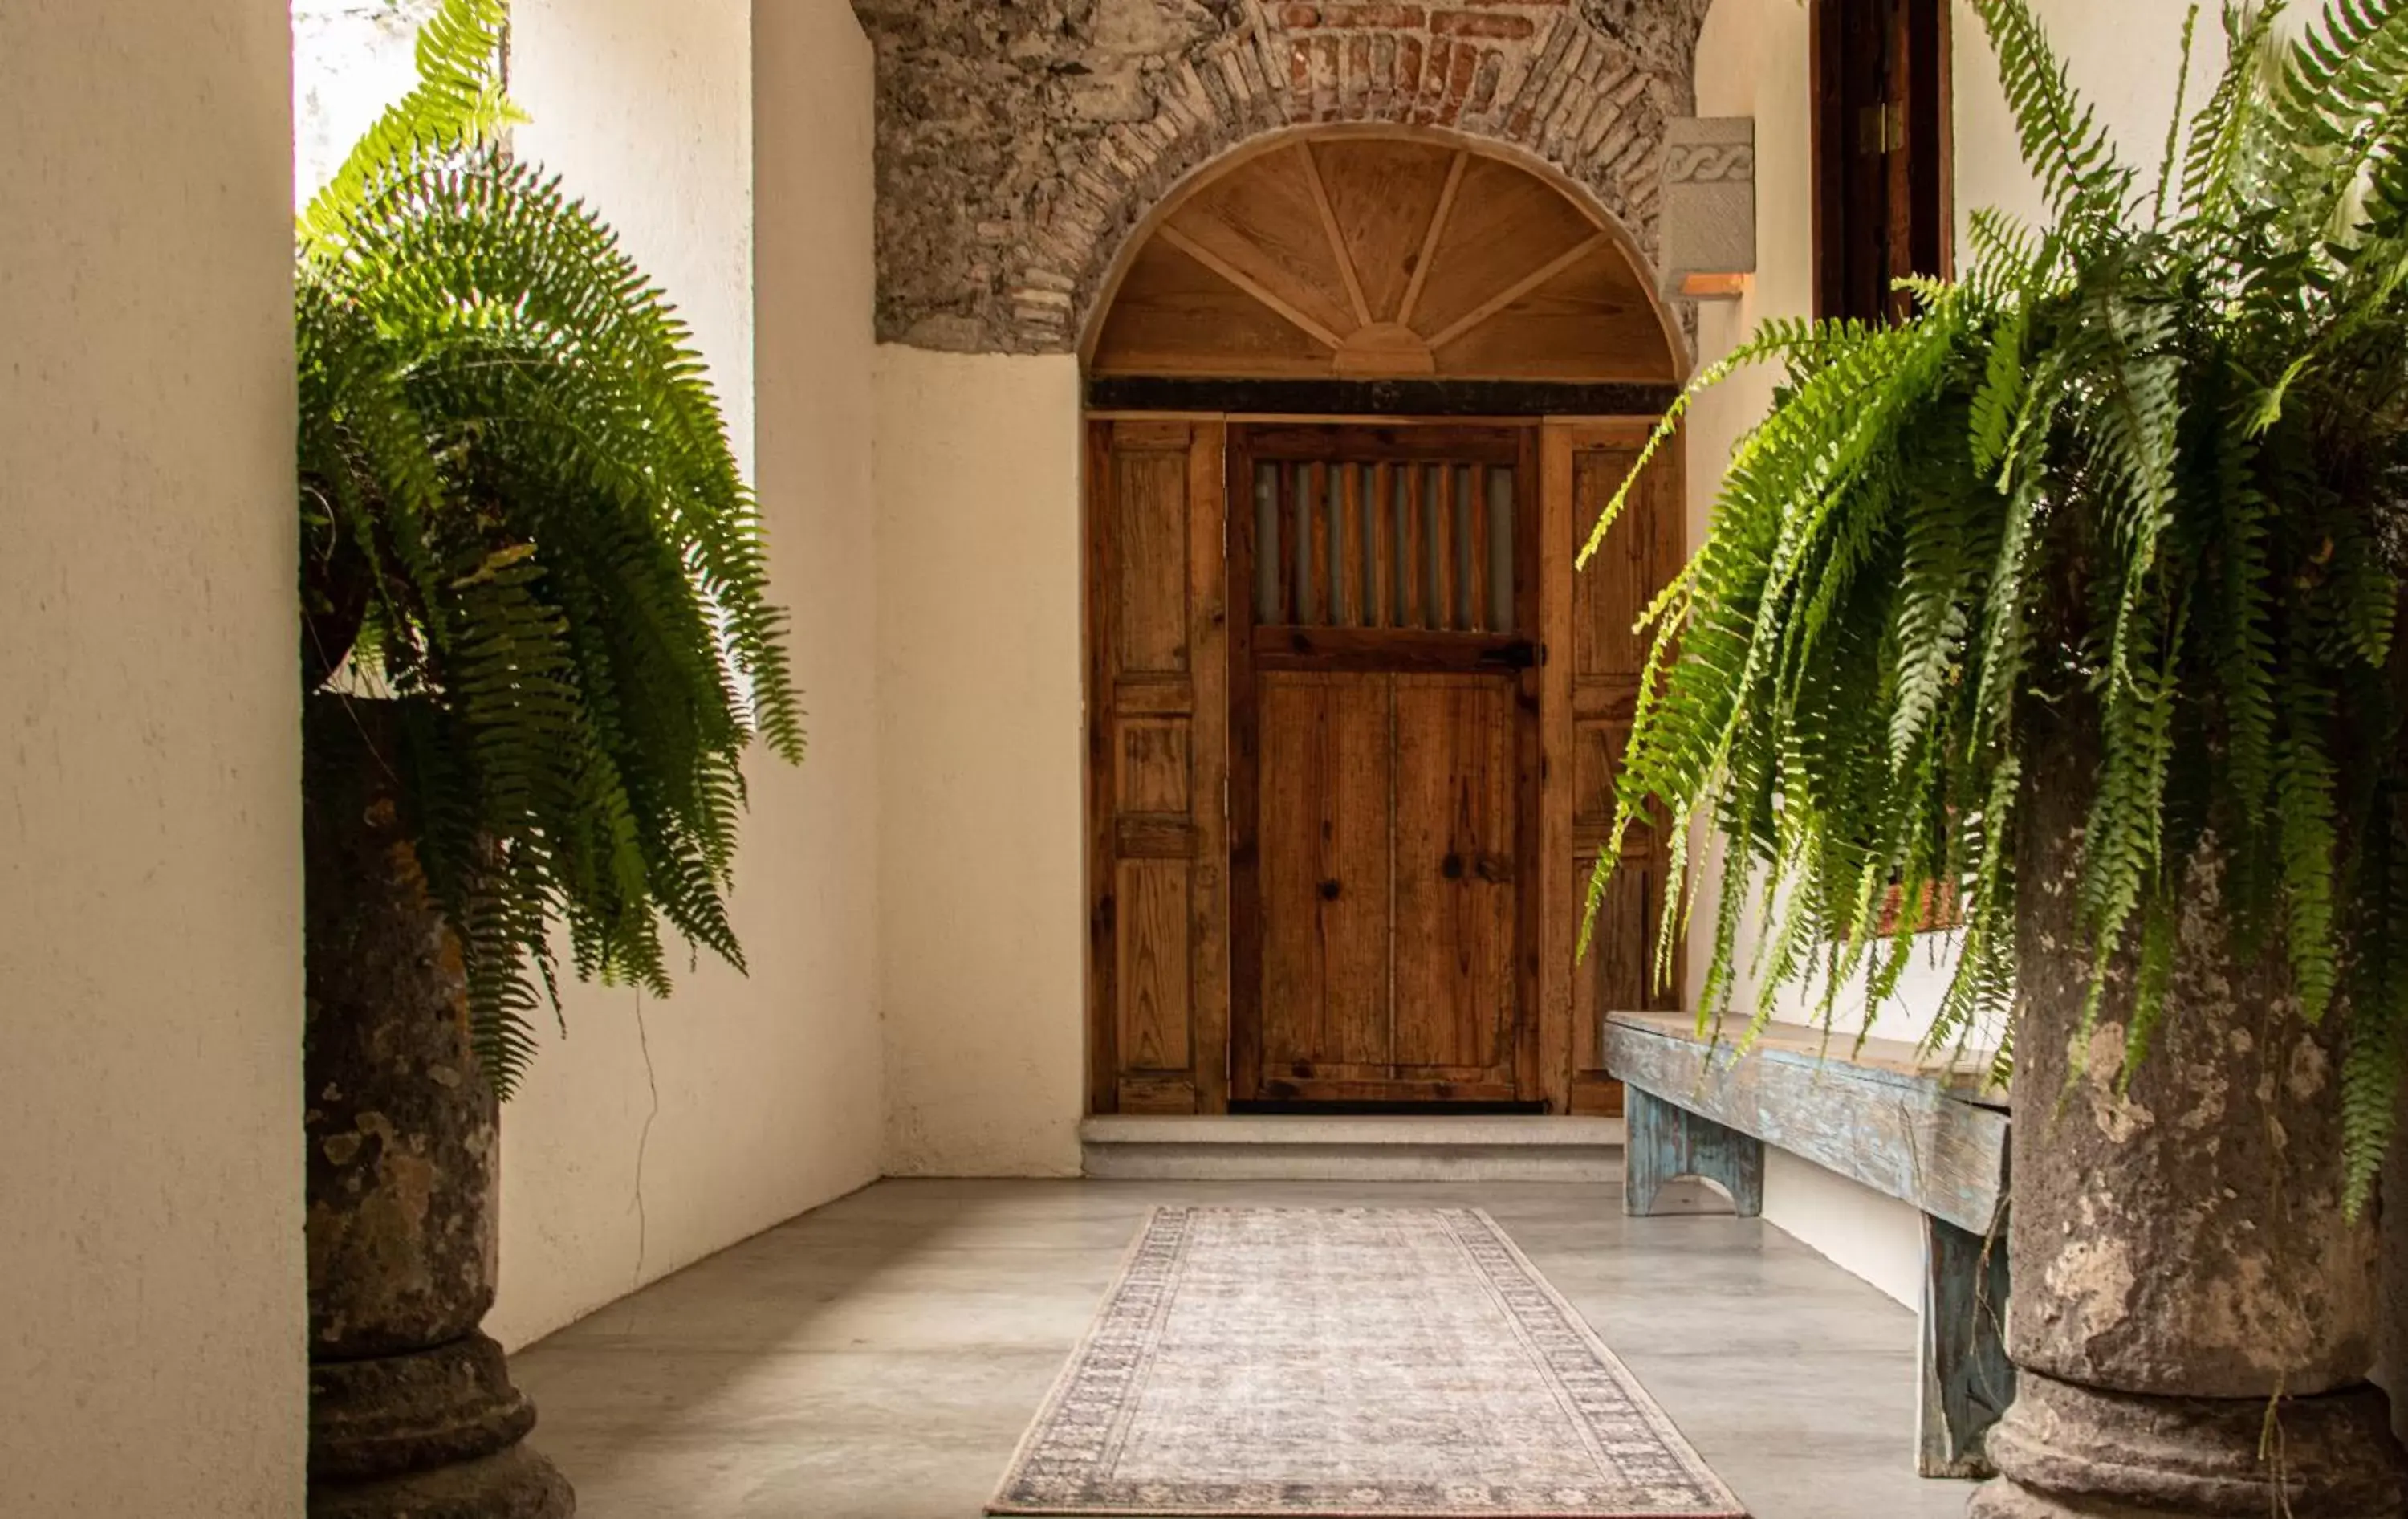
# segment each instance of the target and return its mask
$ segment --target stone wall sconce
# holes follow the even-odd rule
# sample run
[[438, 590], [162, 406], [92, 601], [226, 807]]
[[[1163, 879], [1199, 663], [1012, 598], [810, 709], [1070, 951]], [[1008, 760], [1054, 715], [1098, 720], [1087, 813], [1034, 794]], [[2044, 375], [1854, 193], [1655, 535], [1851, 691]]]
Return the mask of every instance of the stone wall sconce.
[[1756, 242], [1755, 122], [1751, 117], [1675, 119], [1666, 122], [1663, 153], [1660, 237], [1663, 293], [1667, 297], [1698, 300], [1731, 300], [1743, 295], [1757, 266]]

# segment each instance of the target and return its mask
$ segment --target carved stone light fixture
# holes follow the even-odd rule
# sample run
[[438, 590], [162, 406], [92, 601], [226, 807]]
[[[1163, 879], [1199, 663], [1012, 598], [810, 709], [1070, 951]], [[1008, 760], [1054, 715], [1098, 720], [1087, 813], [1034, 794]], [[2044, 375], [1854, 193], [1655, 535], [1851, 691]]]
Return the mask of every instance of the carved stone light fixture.
[[1665, 295], [1690, 299], [1735, 299], [1743, 294], [1756, 266], [1755, 133], [1753, 118], [1684, 118], [1665, 122], [1660, 217], [1660, 260]]

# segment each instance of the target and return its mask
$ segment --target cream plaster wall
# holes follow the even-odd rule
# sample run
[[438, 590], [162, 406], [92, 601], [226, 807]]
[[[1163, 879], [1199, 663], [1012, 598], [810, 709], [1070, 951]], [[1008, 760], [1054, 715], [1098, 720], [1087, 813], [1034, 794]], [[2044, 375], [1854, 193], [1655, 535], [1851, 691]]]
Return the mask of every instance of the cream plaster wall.
[[876, 924], [878, 723], [874, 695], [871, 355], [871, 52], [842, 0], [517, 0], [512, 89], [534, 120], [515, 140], [596, 204], [690, 320], [763, 500], [776, 595], [794, 614], [792, 644], [810, 717], [810, 756], [799, 770], [764, 760], [749, 768], [752, 803], [738, 861], [735, 922], [752, 965], [748, 979], [706, 957], [662, 1004], [625, 989], [573, 988], [563, 1039], [548, 1028], [528, 1082], [505, 1112], [501, 1299], [487, 1326], [509, 1345], [526, 1342], [689, 1262], [876, 1179], [882, 1125]]
[[[2181, 33], [2189, 0], [2122, 0], [2109, 7], [2092, 0], [2033, 0], [2033, 9], [2069, 67], [2075, 86], [2096, 108], [2128, 162], [2142, 170], [2143, 187], [2153, 189], [2181, 74]], [[2046, 219], [2039, 190], [2022, 165], [2011, 112], [1998, 81], [1995, 61], [1979, 21], [1960, 5], [1955, 31], [1954, 65], [1957, 140], [1956, 194], [1960, 224], [1973, 210], [1990, 205], [2035, 224]], [[2214, 5], [2204, 5], [2197, 34], [2187, 111], [2198, 108], [2227, 54]]]
[[1083, 1098], [1083, 902], [1079, 376], [1075, 358], [943, 354], [884, 345], [876, 370], [879, 527], [878, 622], [882, 830], [879, 885], [888, 1100], [886, 1170], [898, 1175], [1073, 1175], [1081, 1166], [1076, 1128]]
[[0, 9], [0, 1513], [47, 1518], [299, 1514], [306, 1452], [300, 1137], [301, 989], [288, 29], [282, 0], [162, 7], [148, 0], [11, 0]]
[[291, 0], [296, 200], [306, 202], [331, 177], [360, 135], [416, 81], [415, 41], [420, 27], [438, 7], [441, 0]]
[[[1756, 121], [1759, 272], [1743, 300], [1701, 307], [1699, 350], [1702, 362], [1717, 360], [1767, 319], [1811, 314], [1813, 228], [1808, 9], [1797, 0], [1718, 0], [1708, 19], [1697, 58], [1699, 113], [1753, 116]], [[2077, 0], [2036, 0], [2036, 11], [2130, 158], [2154, 170], [2176, 87], [2185, 0], [2133, 0], [2112, 7]], [[1919, 1300], [1920, 1221], [1909, 1207], [1791, 1155], [1776, 1155], [1767, 1168], [1766, 1218], [1911, 1307]], [[2044, 212], [2017, 151], [2014, 128], [1980, 20], [1962, 4], [1955, 7], [1956, 206], [1960, 224], [1979, 207], [1993, 204], [2028, 220]], [[1720, 473], [1741, 437], [1770, 406], [1775, 373], [1759, 367], [1700, 399], [1688, 428], [1691, 543], [1701, 541]], [[1873, 1020], [1874, 1033], [1914, 1039], [1927, 1032], [1951, 967], [1949, 943], [1937, 939], [1902, 985], [1899, 1001]], [[1688, 944], [1689, 1005], [1696, 1006], [1712, 944], [1702, 926]], [[2199, 64], [2202, 79], [2221, 59], [2220, 41], [2203, 22]], [[1859, 997], [1842, 997], [1836, 1022], [1849, 1031], [1864, 1024], [1868, 1010]], [[1780, 1016], [1811, 1022], [1814, 1011], [1794, 992], [1779, 999]], [[1699, 924], [1711, 924], [1715, 895], [1709, 889], [1697, 910]], [[1752, 1008], [1753, 989], [1742, 984], [1736, 1001]]]
[[[1808, 11], [1798, 0], [1717, 0], [1701, 36], [1698, 58], [1698, 111], [1705, 115], [1751, 116], [1756, 122], [1759, 271], [1741, 301], [1700, 305], [1698, 348], [1702, 363], [1721, 358], [1766, 320], [1810, 315], [1813, 308], [1811, 124]], [[1776, 1152], [1768, 1157], [1764, 1214], [1768, 1220], [1909, 1307], [1919, 1301], [1920, 1222], [1914, 1209], [1791, 1154]], [[1701, 396], [1687, 428], [1690, 543], [1702, 542], [1721, 471], [1742, 436], [1770, 408], [1776, 374], [1758, 367]], [[1688, 943], [1687, 1006], [1697, 1007], [1710, 953], [1719, 855], [1712, 839], [1699, 839], [1709, 858], [1694, 931]], [[1877, 1032], [1892, 1037], [1915, 1038], [1928, 1024], [1931, 989], [1917, 985], [1909, 1008], [1876, 1021]], [[1808, 1010], [1795, 994], [1783, 998], [1782, 1016], [1806, 1020]], [[1753, 1008], [1754, 988], [1743, 983], [1734, 1004]], [[1863, 1021], [1858, 1001], [1842, 1015], [1851, 1025]], [[1937, 967], [1920, 970], [1918, 982], [1938, 982]]]

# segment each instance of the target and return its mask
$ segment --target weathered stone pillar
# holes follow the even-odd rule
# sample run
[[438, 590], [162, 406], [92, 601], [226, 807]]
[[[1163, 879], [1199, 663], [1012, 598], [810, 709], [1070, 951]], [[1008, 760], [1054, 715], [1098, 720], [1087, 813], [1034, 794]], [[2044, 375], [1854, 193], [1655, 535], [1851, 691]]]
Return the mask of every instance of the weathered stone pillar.
[[309, 1513], [334, 1519], [556, 1519], [575, 1511], [569, 1485], [550, 1463], [523, 1443], [536, 1412], [509, 1381], [501, 1348], [477, 1327], [495, 1297], [498, 1103], [469, 1046], [460, 944], [431, 900], [399, 810], [393, 769], [399, 726], [392, 704], [318, 695], [309, 701], [305, 728], [307, 1242], [311, 1370]]
[[2014, 1286], [2006, 1345], [2020, 1372], [2017, 1397], [1986, 1443], [2001, 1479], [1978, 1491], [1970, 1512], [1980, 1519], [2299, 1514], [2300, 1519], [2390, 1519], [2403, 1513], [2403, 1465], [2383, 1394], [2370, 1385], [2379, 1302], [2376, 1223], [2344, 1221], [2339, 1079], [2340, 1013], [2311, 1029], [2299, 1018], [2279, 937], [2258, 954], [2238, 948], [2221, 904], [2218, 867], [2207, 864], [2188, 881], [2168, 1010], [2128, 1093], [2118, 1095], [2132, 964], [2120, 964], [2100, 1027], [2075, 1051], [2091, 963], [2078, 922], [2073, 870], [2092, 771], [2071, 744], [2035, 769], [2023, 822], [2011, 1254]]

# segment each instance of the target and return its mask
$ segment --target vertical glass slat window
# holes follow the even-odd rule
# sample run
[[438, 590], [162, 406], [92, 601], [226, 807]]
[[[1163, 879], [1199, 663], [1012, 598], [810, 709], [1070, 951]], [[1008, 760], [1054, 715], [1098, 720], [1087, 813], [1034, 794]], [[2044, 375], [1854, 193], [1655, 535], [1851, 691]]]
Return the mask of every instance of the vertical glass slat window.
[[1512, 631], [1516, 629], [1517, 584], [1514, 527], [1518, 494], [1513, 467], [1493, 466], [1487, 469], [1487, 483], [1490, 579], [1489, 583], [1490, 631]]
[[1282, 467], [1276, 463], [1262, 460], [1255, 465], [1254, 486], [1256, 554], [1254, 571], [1255, 622], [1264, 624], [1277, 624], [1285, 622], [1285, 607], [1281, 593], [1281, 570], [1287, 556], [1281, 552], [1280, 532], [1281, 522]]
[[1463, 462], [1258, 461], [1254, 477], [1255, 620], [1259, 624], [1486, 633], [1514, 632], [1516, 472], [1512, 466]]

